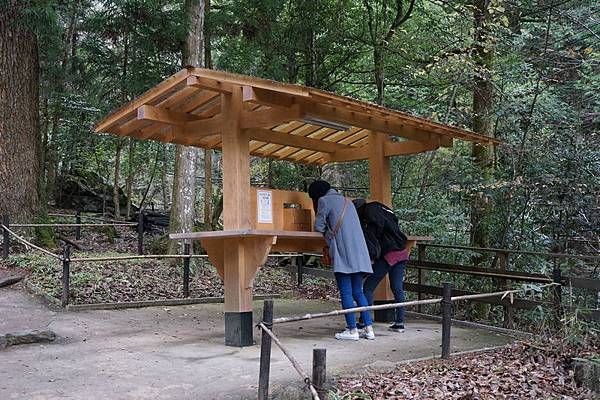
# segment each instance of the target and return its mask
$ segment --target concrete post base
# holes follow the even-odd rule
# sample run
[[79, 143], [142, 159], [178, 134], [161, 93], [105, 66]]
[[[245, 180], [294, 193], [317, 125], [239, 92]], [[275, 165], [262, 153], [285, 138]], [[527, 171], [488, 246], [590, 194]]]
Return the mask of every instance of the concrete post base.
[[[384, 310], [375, 310], [374, 315], [376, 322], [394, 322], [396, 317], [396, 309], [386, 309]], [[373, 305], [389, 304], [394, 303], [394, 300], [375, 300]]]
[[228, 346], [240, 347], [251, 346], [254, 344], [253, 335], [253, 328], [252, 311], [246, 312], [225, 312], [225, 344]]

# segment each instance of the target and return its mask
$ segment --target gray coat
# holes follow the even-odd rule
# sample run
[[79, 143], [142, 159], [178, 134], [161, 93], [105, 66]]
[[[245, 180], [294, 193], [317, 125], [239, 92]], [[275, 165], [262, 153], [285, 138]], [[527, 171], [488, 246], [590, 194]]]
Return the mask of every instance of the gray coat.
[[332, 232], [338, 223], [343, 210], [345, 197], [333, 189], [330, 189], [327, 194], [319, 199], [315, 223], [315, 230], [323, 233], [328, 244], [334, 272], [338, 273], [354, 273], [359, 272], [372, 273], [372, 269], [368, 251], [362, 230], [356, 210], [349, 198], [346, 211], [340, 227], [334, 239]]

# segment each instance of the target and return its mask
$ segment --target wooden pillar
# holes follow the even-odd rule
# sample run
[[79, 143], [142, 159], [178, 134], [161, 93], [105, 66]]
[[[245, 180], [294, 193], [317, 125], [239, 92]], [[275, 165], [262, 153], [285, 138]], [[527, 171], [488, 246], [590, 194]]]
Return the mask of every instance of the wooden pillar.
[[[223, 116], [224, 124], [222, 131], [223, 189], [224, 230], [238, 230], [251, 228], [250, 219], [250, 203], [248, 197], [250, 193], [249, 150], [249, 136], [240, 129], [242, 106], [242, 87], [234, 87], [232, 94], [221, 94], [221, 112]], [[252, 280], [259, 265], [253, 265], [252, 249], [247, 241], [240, 238], [239, 240], [227, 241], [222, 250], [224, 252], [222, 277], [224, 282], [225, 337], [226, 345], [235, 346], [248, 346], [253, 344], [252, 308]]]
[[[391, 184], [390, 163], [389, 158], [384, 155], [384, 143], [389, 140], [387, 135], [379, 132], [371, 132], [369, 135], [369, 163], [370, 185], [370, 200], [380, 202], [392, 208]], [[388, 276], [386, 276], [375, 290], [374, 297], [374, 304], [383, 304], [393, 302], [394, 298], [391, 290]], [[375, 320], [379, 322], [390, 322], [395, 320], [395, 309], [388, 310], [379, 310], [375, 312]]]

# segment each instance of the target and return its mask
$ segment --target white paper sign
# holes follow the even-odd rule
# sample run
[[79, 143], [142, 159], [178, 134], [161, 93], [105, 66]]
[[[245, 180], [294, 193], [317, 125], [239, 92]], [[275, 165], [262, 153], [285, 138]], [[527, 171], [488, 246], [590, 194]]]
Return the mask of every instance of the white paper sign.
[[258, 223], [266, 223], [268, 224], [273, 223], [272, 197], [272, 191], [267, 191], [257, 190], [257, 205], [258, 209], [257, 216]]

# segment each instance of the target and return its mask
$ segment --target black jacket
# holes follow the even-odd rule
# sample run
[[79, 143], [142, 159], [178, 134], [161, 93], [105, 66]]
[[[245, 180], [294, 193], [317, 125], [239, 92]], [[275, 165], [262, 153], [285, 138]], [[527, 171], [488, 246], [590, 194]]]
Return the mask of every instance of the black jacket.
[[375, 260], [392, 251], [399, 250], [403, 250], [406, 248], [407, 238], [399, 227], [397, 218], [392, 210], [383, 204], [378, 202], [371, 202], [360, 206], [357, 210], [365, 238], [371, 260]]

